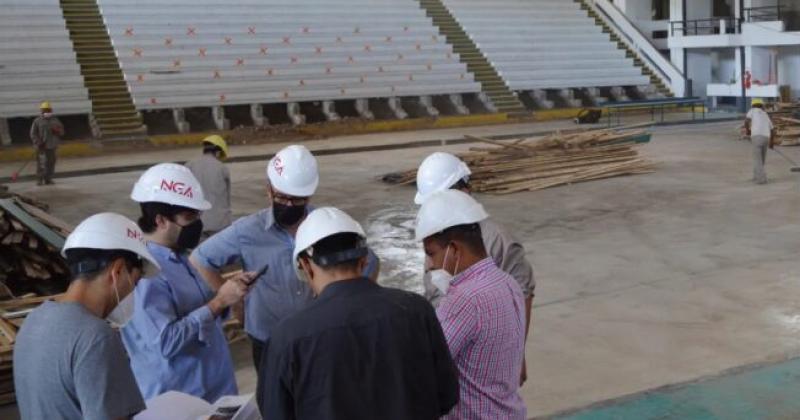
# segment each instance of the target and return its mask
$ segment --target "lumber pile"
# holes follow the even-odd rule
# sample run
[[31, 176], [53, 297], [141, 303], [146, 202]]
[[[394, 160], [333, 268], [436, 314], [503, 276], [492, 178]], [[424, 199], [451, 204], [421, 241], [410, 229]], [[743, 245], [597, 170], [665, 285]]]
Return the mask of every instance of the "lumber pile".
[[[654, 172], [655, 163], [640, 156], [636, 142], [645, 138], [649, 139], [649, 134], [642, 130], [591, 130], [569, 133], [556, 132], [541, 138], [523, 138], [512, 141], [498, 141], [472, 136], [466, 138], [490, 144], [485, 147], [474, 147], [459, 156], [471, 169], [470, 183], [473, 191], [500, 194], [539, 190], [564, 185], [619, 176]], [[383, 177], [384, 182], [395, 184], [410, 184], [416, 181], [416, 169], [403, 172], [390, 174]]]
[[[0, 405], [15, 402], [13, 383], [12, 364], [13, 349], [16, 335], [26, 316], [31, 310], [43, 302], [66, 290], [69, 282], [69, 271], [57, 248], [52, 245], [43, 237], [32, 229], [5, 207], [0, 206]], [[49, 232], [63, 238], [67, 236], [72, 229], [69, 225], [46, 212], [47, 207], [29, 198], [10, 193], [5, 189], [0, 188], [0, 199], [7, 199], [27, 216], [44, 226]]]
[[794, 103], [776, 103], [768, 113], [777, 131], [776, 144], [784, 146], [793, 146], [800, 145], [800, 104]]

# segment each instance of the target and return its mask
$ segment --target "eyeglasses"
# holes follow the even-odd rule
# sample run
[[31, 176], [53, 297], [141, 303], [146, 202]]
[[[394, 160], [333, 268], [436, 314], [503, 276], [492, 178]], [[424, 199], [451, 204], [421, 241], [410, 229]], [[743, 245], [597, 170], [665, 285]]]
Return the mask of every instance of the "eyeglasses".
[[272, 197], [273, 201], [279, 204], [284, 205], [298, 206], [302, 206], [307, 204], [310, 198], [304, 197], [292, 197], [286, 196], [272, 192]]

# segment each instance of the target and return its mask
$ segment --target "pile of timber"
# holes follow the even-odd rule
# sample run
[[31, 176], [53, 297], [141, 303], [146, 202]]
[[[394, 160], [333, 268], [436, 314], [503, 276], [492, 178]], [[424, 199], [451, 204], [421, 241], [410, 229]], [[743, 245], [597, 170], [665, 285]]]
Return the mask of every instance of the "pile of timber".
[[[539, 190], [564, 185], [619, 176], [654, 172], [655, 163], [640, 156], [636, 140], [650, 135], [643, 130], [621, 129], [606, 129], [564, 133], [558, 132], [539, 138], [523, 138], [512, 141], [498, 141], [472, 136], [464, 136], [469, 139], [491, 144], [491, 147], [474, 147], [459, 156], [471, 169], [470, 183], [473, 191], [500, 194]], [[416, 181], [416, 169], [403, 172], [390, 174], [383, 177], [384, 182], [395, 184], [410, 184]]]
[[69, 282], [69, 271], [59, 249], [60, 245], [51, 242], [62, 240], [70, 233], [71, 226], [47, 213], [47, 206], [30, 198], [10, 193], [7, 189], [0, 188], [0, 271], [0, 404], [15, 402], [12, 368], [12, 354], [17, 332], [28, 312], [44, 301], [55, 297], [66, 290]]
[[777, 133], [776, 143], [783, 146], [793, 146], [800, 145], [800, 104], [794, 103], [776, 103], [768, 113], [776, 129]]

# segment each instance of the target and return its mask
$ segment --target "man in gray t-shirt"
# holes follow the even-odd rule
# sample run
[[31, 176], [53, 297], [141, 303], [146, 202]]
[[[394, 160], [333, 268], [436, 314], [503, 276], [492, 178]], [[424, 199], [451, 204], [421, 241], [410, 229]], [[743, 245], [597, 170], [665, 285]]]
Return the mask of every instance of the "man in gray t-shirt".
[[49, 301], [40, 306], [27, 317], [15, 345], [14, 360], [14, 373], [20, 411], [24, 419], [111, 419], [126, 418], [144, 409], [145, 405], [129, 366], [127, 355], [118, 334], [103, 320], [91, 314], [83, 305], [73, 302], [55, 302]]
[[133, 289], [144, 272], [157, 273], [160, 267], [146, 248], [143, 233], [136, 224], [123, 216], [111, 213], [101, 213], [84, 220], [66, 240], [62, 254], [66, 259], [73, 278], [67, 290], [58, 301], [47, 301], [30, 313], [17, 335], [13, 357], [14, 382], [19, 409], [23, 419], [65, 419], [108, 420], [128, 419], [146, 408], [130, 366], [128, 357], [119, 335], [105, 320], [124, 325], [133, 313]]

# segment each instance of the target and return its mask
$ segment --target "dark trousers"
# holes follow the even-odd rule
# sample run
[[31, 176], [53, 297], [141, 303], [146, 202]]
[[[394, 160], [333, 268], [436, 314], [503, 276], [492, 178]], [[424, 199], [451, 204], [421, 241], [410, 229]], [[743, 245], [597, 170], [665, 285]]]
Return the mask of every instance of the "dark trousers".
[[259, 372], [260, 370], [261, 361], [264, 352], [266, 348], [267, 343], [257, 339], [252, 336], [249, 336], [252, 344], [252, 351], [253, 361], [256, 371]]
[[56, 149], [49, 149], [39, 148], [37, 151], [37, 177], [40, 182], [51, 182], [53, 177], [56, 163]]

